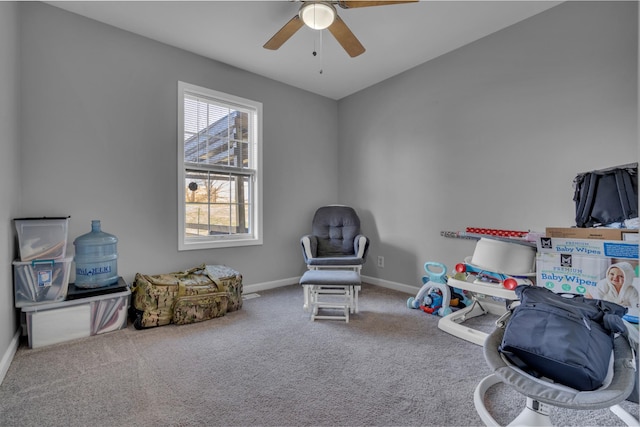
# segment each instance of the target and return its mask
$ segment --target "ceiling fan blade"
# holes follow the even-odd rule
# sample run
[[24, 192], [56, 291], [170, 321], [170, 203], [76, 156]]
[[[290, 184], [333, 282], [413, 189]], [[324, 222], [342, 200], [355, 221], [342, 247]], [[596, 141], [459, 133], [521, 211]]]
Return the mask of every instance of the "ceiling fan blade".
[[287, 22], [279, 31], [274, 34], [270, 40], [265, 43], [263, 47], [267, 49], [274, 50], [278, 49], [292, 36], [303, 26], [303, 23], [297, 14], [292, 19]]
[[328, 29], [335, 38], [351, 57], [355, 57], [365, 52], [365, 48], [355, 36], [340, 17], [336, 16], [334, 23], [329, 26]]
[[408, 3], [418, 2], [418, 0], [402, 0], [374, 1], [348, 0], [338, 0], [337, 3], [340, 7], [345, 9], [365, 7], [375, 6], [390, 5]]

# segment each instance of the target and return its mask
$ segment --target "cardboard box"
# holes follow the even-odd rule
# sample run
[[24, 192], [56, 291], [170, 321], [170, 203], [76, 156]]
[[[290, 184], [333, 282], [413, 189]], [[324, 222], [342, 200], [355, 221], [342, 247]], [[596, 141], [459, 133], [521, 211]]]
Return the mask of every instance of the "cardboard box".
[[556, 253], [571, 254], [584, 256], [603, 257], [638, 261], [638, 242], [616, 241], [592, 239], [586, 239], [542, 237], [537, 240], [537, 249], [539, 253]]
[[[640, 280], [638, 276], [638, 260], [618, 260], [606, 257], [583, 256], [576, 254], [548, 253], [538, 253], [536, 260], [536, 285], [544, 287], [558, 293], [569, 293], [583, 295], [588, 297], [606, 299], [626, 307], [628, 311], [624, 318], [629, 322], [638, 323], [638, 316], [640, 312], [640, 299], [637, 294], [640, 289]], [[608, 271], [612, 266], [624, 270], [625, 284], [619, 295], [609, 293], [605, 290], [613, 288], [610, 281], [609, 285]]]
[[609, 228], [604, 227], [598, 228], [582, 228], [572, 227], [568, 228], [556, 227], [546, 227], [546, 237], [581, 239], [619, 240], [638, 241], [638, 230]]

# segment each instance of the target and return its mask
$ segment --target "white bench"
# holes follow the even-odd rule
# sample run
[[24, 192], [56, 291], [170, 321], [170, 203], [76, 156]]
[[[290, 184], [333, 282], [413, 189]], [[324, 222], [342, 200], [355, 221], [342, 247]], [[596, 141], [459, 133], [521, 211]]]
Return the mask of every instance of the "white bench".
[[[350, 313], [358, 313], [358, 295], [361, 288], [361, 280], [358, 272], [349, 270], [333, 270], [321, 269], [306, 271], [301, 278], [299, 283], [303, 286], [304, 292], [304, 307], [305, 311], [311, 311], [311, 318], [313, 322], [316, 319], [345, 320], [348, 324]], [[322, 309], [338, 310], [340, 314], [336, 315], [332, 315]], [[324, 313], [319, 313], [321, 309]]]

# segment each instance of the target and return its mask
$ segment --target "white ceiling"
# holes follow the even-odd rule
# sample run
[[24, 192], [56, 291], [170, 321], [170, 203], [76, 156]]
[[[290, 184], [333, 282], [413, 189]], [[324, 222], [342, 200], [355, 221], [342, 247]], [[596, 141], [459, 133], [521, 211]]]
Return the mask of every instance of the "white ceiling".
[[46, 3], [164, 43], [250, 71], [290, 85], [334, 99], [339, 99], [529, 17], [561, 3], [557, 1], [422, 1], [415, 3], [348, 9], [337, 8], [338, 13], [366, 49], [366, 53], [351, 59], [327, 30], [317, 32], [304, 26], [277, 51], [265, 50], [262, 45], [298, 12], [301, 2], [285, 0], [270, 0], [248, 1], [236, 0], [232, 1], [55, 1]]

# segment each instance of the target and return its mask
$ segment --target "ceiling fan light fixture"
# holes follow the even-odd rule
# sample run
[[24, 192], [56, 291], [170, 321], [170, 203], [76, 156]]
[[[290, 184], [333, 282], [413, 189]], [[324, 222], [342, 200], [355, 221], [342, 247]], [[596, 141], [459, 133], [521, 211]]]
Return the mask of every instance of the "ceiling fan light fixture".
[[299, 15], [300, 19], [309, 27], [313, 29], [320, 30], [328, 28], [335, 21], [336, 15], [336, 10], [331, 4], [323, 2], [310, 2], [305, 4], [300, 8]]

